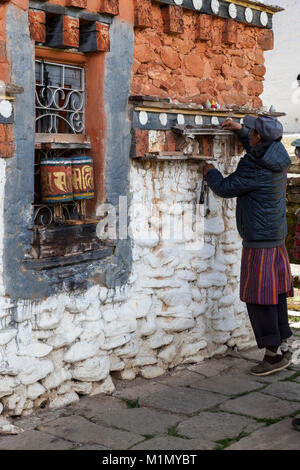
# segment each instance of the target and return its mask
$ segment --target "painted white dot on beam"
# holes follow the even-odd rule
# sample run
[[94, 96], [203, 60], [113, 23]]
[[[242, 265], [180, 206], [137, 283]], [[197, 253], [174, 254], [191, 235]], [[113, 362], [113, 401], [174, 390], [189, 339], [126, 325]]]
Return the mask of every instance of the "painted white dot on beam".
[[218, 0], [211, 0], [211, 9], [213, 13], [217, 15], [219, 13], [220, 5]]
[[143, 111], [142, 110], [139, 114], [139, 120], [140, 122], [143, 126], [147, 124], [148, 120], [148, 117], [147, 112]]
[[201, 9], [203, 5], [203, 0], [193, 0], [193, 5], [196, 10], [201, 10]]
[[177, 5], [182, 5], [183, 1], [184, 0], [174, 0], [174, 3]]
[[211, 120], [211, 123], [214, 125], [219, 125], [219, 121], [218, 117], [214, 116], [213, 116]]
[[267, 26], [268, 22], [268, 14], [265, 12], [261, 12], [260, 17], [260, 21], [263, 26]]
[[184, 125], [185, 121], [184, 115], [180, 114], [178, 114], [177, 117], [177, 121], [179, 125]]
[[202, 125], [203, 123], [203, 117], [200, 115], [196, 115], [195, 118], [195, 124], [198, 125]]
[[168, 118], [166, 113], [161, 113], [159, 116], [159, 118], [161, 125], [166, 126], [168, 121]]
[[11, 103], [9, 101], [3, 100], [1, 101], [0, 102], [0, 113], [3, 117], [7, 119], [7, 118], [11, 117], [13, 111], [13, 107]]
[[228, 8], [228, 10], [229, 16], [233, 19], [235, 19], [237, 16], [237, 8], [235, 4], [233, 3], [231, 3]]
[[253, 19], [253, 12], [251, 8], [246, 8], [245, 11], [245, 18], [248, 23], [252, 23]]

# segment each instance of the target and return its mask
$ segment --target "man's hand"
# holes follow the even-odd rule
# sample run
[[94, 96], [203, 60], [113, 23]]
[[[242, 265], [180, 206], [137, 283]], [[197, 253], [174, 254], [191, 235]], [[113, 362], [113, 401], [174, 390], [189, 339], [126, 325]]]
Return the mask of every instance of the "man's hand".
[[221, 127], [225, 130], [229, 130], [234, 131], [242, 129], [242, 125], [238, 123], [233, 121], [232, 119], [228, 118], [221, 124]]
[[215, 169], [214, 165], [210, 164], [205, 164], [203, 171], [204, 177], [205, 177], [209, 170], [214, 169]]

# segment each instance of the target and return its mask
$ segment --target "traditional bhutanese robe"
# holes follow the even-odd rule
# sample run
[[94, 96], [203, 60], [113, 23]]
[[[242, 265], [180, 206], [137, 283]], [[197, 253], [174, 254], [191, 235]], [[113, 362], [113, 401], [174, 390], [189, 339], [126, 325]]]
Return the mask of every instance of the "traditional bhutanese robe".
[[243, 247], [241, 267], [240, 297], [243, 302], [264, 305], [273, 305], [278, 304], [278, 295], [286, 292], [288, 297], [293, 297], [294, 293], [293, 288], [293, 282], [288, 255], [284, 244], [278, 247], [268, 248], [247, 248]]

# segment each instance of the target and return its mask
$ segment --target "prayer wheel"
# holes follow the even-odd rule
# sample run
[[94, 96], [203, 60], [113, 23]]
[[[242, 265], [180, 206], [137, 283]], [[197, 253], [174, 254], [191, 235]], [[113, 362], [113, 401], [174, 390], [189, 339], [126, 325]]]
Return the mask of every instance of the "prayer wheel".
[[73, 200], [78, 201], [94, 198], [94, 189], [93, 166], [93, 161], [91, 157], [83, 155], [84, 156], [77, 156], [71, 157], [72, 163], [72, 169], [73, 191]]
[[43, 202], [50, 203], [60, 203], [73, 200], [72, 173], [72, 161], [68, 158], [49, 158], [41, 160], [40, 165], [41, 187], [41, 197]]

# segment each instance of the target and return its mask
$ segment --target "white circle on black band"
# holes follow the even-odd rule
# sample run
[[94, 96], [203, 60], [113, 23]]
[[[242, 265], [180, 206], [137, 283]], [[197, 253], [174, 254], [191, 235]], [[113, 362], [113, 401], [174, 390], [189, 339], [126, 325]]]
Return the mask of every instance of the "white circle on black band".
[[196, 10], [200, 10], [202, 8], [203, 4], [203, 0], [193, 0], [193, 5]]
[[231, 3], [228, 8], [228, 12], [230, 17], [233, 19], [235, 19], [237, 16], [237, 6], [233, 3]]
[[245, 11], [245, 18], [248, 23], [252, 23], [253, 19], [253, 12], [251, 8], [246, 8]]
[[218, 0], [211, 0], [211, 9], [213, 13], [217, 15], [219, 13], [220, 5]]

